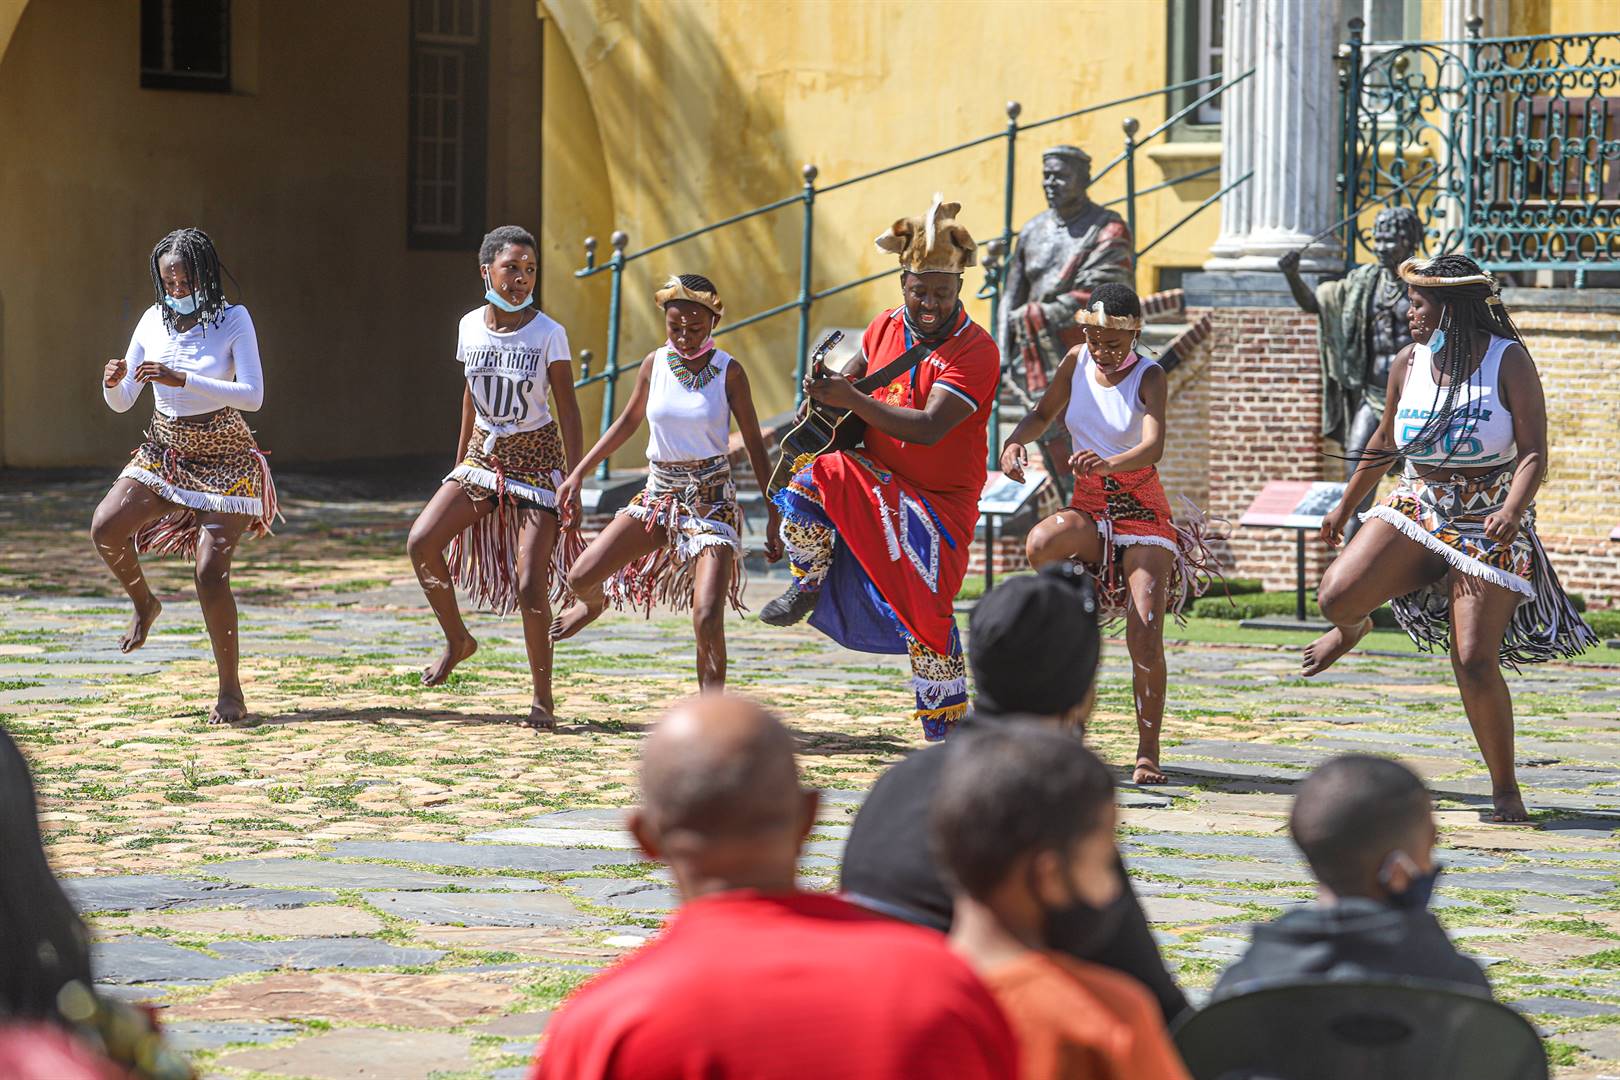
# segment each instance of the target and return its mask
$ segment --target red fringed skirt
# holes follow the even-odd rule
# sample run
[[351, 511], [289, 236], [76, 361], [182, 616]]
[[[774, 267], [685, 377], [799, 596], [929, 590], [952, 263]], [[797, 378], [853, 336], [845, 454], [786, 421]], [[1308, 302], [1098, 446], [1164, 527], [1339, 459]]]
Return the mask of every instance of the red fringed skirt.
[[1104, 619], [1111, 621], [1124, 615], [1129, 597], [1122, 559], [1123, 549], [1132, 545], [1152, 545], [1171, 551], [1174, 557], [1166, 611], [1181, 620], [1188, 601], [1204, 594], [1219, 575], [1217, 556], [1211, 547], [1212, 535], [1204, 516], [1187, 500], [1180, 520], [1172, 514], [1167, 494], [1153, 465], [1139, 469], [1105, 476], [1076, 475], [1071, 507], [1088, 515], [1096, 523], [1104, 545], [1102, 564], [1089, 567], [1097, 578]]

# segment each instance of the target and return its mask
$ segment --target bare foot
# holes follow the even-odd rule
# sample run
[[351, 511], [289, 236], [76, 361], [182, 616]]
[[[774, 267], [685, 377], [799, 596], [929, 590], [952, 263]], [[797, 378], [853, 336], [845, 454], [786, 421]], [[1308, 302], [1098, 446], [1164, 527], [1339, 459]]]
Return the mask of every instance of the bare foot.
[[1308, 678], [1324, 671], [1358, 643], [1373, 627], [1370, 615], [1352, 632], [1348, 634], [1336, 626], [1318, 638], [1305, 648], [1303, 656], [1303, 675]]
[[472, 656], [477, 651], [477, 641], [469, 635], [458, 641], [448, 641], [441, 657], [434, 664], [422, 670], [421, 681], [424, 686], [438, 686], [445, 682], [459, 663]]
[[211, 711], [207, 723], [211, 726], [243, 725], [248, 719], [248, 714], [242, 698], [221, 694]]
[[1498, 794], [1493, 792], [1494, 811], [1489, 820], [1500, 823], [1520, 823], [1528, 821], [1528, 813], [1519, 790], [1516, 787], [1507, 792]]
[[1131, 781], [1136, 784], [1162, 784], [1167, 783], [1167, 777], [1156, 761], [1149, 757], [1141, 756], [1137, 760]]
[[153, 596], [146, 607], [136, 606], [128, 629], [119, 642], [120, 651], [127, 654], [141, 647], [145, 642], [149, 632], [161, 611], [163, 605]]
[[536, 704], [531, 706], [530, 714], [523, 722], [523, 726], [539, 731], [551, 732], [556, 730], [556, 719], [551, 709], [545, 706]]
[[553, 623], [551, 629], [551, 638], [555, 641], [564, 640], [573, 636], [590, 624], [602, 613], [606, 606], [604, 598], [593, 605], [581, 600], [576, 600], [560, 613]]

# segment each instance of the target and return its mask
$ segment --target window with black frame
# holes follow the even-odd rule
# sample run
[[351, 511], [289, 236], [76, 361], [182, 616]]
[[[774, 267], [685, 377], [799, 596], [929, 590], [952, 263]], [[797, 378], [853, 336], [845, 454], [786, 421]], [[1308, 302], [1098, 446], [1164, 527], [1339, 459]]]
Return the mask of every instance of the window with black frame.
[[426, 249], [452, 249], [476, 245], [484, 234], [488, 93], [488, 13], [486, 0], [412, 0], [411, 15], [407, 181], [408, 247]]
[[141, 88], [152, 89], [227, 92], [232, 90], [230, 58], [230, 0], [140, 0]]
[[[1205, 80], [1193, 86], [1171, 93], [1169, 112], [1178, 112], [1219, 84], [1223, 66], [1223, 48], [1225, 0], [1173, 0], [1170, 9], [1168, 54], [1170, 62], [1167, 82], [1178, 83], [1194, 79]], [[1169, 132], [1171, 139], [1218, 140], [1221, 117], [1221, 97], [1201, 104]]]

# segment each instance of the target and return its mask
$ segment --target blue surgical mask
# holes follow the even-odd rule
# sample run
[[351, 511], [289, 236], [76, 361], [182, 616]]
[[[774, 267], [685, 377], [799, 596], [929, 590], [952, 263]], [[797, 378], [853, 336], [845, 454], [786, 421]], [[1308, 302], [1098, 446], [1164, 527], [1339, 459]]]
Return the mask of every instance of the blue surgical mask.
[[1444, 328], [1437, 328], [1432, 334], [1427, 344], [1431, 354], [1438, 355], [1444, 345], [1446, 334]]
[[177, 314], [188, 317], [196, 312], [198, 304], [195, 292], [182, 297], [177, 298], [164, 294], [163, 299], [164, 304]]
[[[1407, 864], [1410, 875], [1406, 889], [1399, 893], [1388, 892], [1388, 901], [1391, 906], [1405, 910], [1423, 910], [1428, 908], [1436, 888], [1437, 879], [1443, 867], [1438, 861], [1434, 863], [1427, 874], [1415, 873], [1415, 863], [1401, 852], [1396, 852]], [[1379, 881], [1387, 890], [1391, 867], [1394, 857], [1380, 870]]]
[[[511, 313], [519, 312], [532, 305], [534, 298], [533, 292], [526, 296], [522, 302], [515, 305], [506, 300], [490, 285], [485, 294], [486, 301], [504, 312]], [[485, 284], [489, 284], [487, 276]]]

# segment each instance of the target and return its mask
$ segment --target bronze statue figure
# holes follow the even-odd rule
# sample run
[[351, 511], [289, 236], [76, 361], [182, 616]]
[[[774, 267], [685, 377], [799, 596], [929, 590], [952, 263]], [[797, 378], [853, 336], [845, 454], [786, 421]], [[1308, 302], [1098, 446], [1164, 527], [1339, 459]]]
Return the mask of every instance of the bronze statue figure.
[[[1412, 341], [1406, 319], [1409, 303], [1405, 287], [1395, 271], [1421, 245], [1423, 230], [1415, 211], [1405, 207], [1389, 207], [1378, 213], [1373, 226], [1373, 246], [1377, 262], [1357, 265], [1343, 278], [1319, 283], [1313, 290], [1299, 273], [1300, 253], [1292, 251], [1277, 261], [1300, 308], [1319, 317], [1319, 344], [1323, 385], [1321, 434], [1339, 441], [1345, 450], [1347, 478], [1382, 419], [1390, 370], [1395, 355]], [[1360, 519], [1352, 518], [1351, 532]]]
[[1087, 195], [1091, 179], [1091, 158], [1078, 147], [1062, 145], [1044, 151], [1042, 181], [1048, 208], [1023, 225], [1006, 265], [997, 338], [1004, 358], [1011, 362], [1015, 378], [1032, 394], [1042, 391], [1069, 348], [1083, 339], [1074, 319], [1095, 287], [1111, 281], [1134, 286], [1134, 252], [1131, 234], [1121, 216], [1092, 202]]

